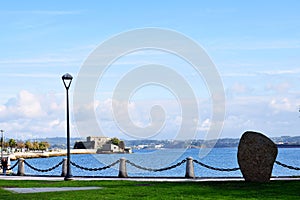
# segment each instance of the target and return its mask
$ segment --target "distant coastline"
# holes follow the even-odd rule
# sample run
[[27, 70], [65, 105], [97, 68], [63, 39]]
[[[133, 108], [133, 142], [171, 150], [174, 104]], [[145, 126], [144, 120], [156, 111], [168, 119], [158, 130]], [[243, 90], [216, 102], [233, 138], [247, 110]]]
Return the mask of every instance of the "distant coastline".
[[[61, 150], [55, 151], [35, 152], [15, 152], [5, 156], [7, 156], [12, 160], [16, 160], [20, 158], [28, 159], [35, 158], [46, 158], [51, 157], [66, 156], [67, 154], [67, 150], [63, 149]], [[237, 143], [233, 142], [234, 143], [229, 143], [223, 144], [218, 143], [214, 146], [206, 145], [203, 146], [191, 145], [186, 148], [235, 148], [239, 145]], [[95, 149], [71, 149], [71, 154], [97, 154], [97, 150]], [[300, 144], [276, 144], [278, 148], [300, 148]], [[183, 144], [182, 146], [177, 147], [172, 146], [163, 148], [164, 149], [169, 149], [184, 148]], [[113, 152], [102, 152], [102, 154], [110, 154]], [[147, 149], [157, 149], [155, 148], [144, 148]], [[135, 149], [140, 149], [138, 148], [132, 148]], [[122, 154], [121, 152], [118, 154]], [[115, 151], [114, 154], [116, 153]]]
[[280, 148], [300, 148], [300, 144], [277, 144], [277, 147]]

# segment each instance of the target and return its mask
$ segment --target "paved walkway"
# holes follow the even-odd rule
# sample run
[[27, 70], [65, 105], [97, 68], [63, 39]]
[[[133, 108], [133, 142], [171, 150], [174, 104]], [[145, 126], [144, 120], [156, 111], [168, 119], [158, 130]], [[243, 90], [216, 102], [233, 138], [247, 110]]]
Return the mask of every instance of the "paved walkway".
[[11, 192], [20, 193], [34, 193], [49, 192], [66, 191], [70, 191], [87, 190], [92, 190], [103, 189], [100, 187], [42, 187], [40, 188], [3, 188], [3, 189]]
[[[104, 177], [72, 177], [72, 180], [81, 181], [105, 180], [112, 180], [116, 181], [121, 180], [133, 181], [137, 181], [162, 182], [191, 182], [222, 181], [244, 181], [244, 179], [239, 177], [230, 177], [210, 178], [197, 178], [193, 179], [185, 178], [171, 178], [151, 177], [126, 178], [122, 178], [108, 177], [110, 178]], [[33, 180], [54, 181], [64, 181], [64, 177], [60, 177], [34, 176], [0, 176], [0, 180]], [[274, 177], [270, 179], [273, 180], [294, 180], [299, 181], [300, 177], [295, 178], [293, 177]]]

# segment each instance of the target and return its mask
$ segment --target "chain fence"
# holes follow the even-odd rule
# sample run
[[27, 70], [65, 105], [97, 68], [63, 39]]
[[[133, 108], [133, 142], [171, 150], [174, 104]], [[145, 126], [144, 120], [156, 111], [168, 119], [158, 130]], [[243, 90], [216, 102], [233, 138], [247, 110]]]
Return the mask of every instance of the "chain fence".
[[24, 164], [25, 164], [30, 168], [36, 171], [41, 172], [47, 172], [51, 171], [55, 169], [61, 165], [62, 165], [64, 161], [63, 160], [56, 165], [50, 168], [46, 169], [39, 169], [35, 167], [30, 164], [25, 160], [24, 159]]
[[178, 163], [168, 167], [157, 169], [143, 167], [132, 162], [128, 160], [126, 160], [126, 162], [134, 167], [135, 167], [142, 170], [150, 171], [155, 172], [159, 172], [169, 170], [177, 167], [181, 165], [187, 161], [185, 160], [181, 160], [183, 161], [179, 162]]
[[71, 161], [70, 162], [72, 165], [80, 169], [88, 171], [99, 171], [107, 169], [112, 167], [120, 162], [118, 159], [117, 161], [116, 161], [109, 165], [103, 167], [97, 168], [89, 168], [81, 166]]
[[[194, 162], [200, 165], [209, 169], [219, 171], [223, 171], [227, 172], [240, 170], [240, 168], [236, 167], [238, 168], [218, 168], [207, 165], [197, 160], [194, 160]], [[300, 170], [300, 168], [298, 167], [296, 167], [282, 163], [278, 161], [275, 161], [276, 164], [289, 169], [294, 170]]]
[[236, 171], [240, 169], [241, 168], [218, 168], [207, 165], [197, 160], [193, 160], [194, 162], [204, 167], [212, 170], [221, 171], [228, 172], [232, 171]]
[[[185, 159], [175, 164], [168, 167], [160, 168], [157, 169], [153, 168], [148, 168], [134, 163], [128, 160], [124, 161], [127, 163], [136, 168], [147, 171], [154, 172], [158, 172], [170, 170], [178, 167], [188, 161]], [[97, 168], [92, 168], [84, 167], [79, 165], [74, 162], [70, 161], [70, 164], [80, 169], [88, 171], [98, 171], [105, 170], [114, 166], [119, 163], [120, 163], [120, 159], [108, 165]], [[193, 160], [193, 162], [203, 167], [213, 170], [225, 172], [228, 172], [240, 170], [240, 168], [239, 167], [231, 168], [220, 168], [211, 166], [197, 160]], [[48, 172], [53, 170], [57, 168], [61, 165], [63, 164], [64, 160], [63, 160], [54, 166], [50, 168], [46, 169], [40, 169], [33, 166], [25, 160], [24, 159], [24, 164], [25, 164], [30, 168], [36, 171], [41, 172]], [[300, 167], [296, 167], [289, 165], [283, 163], [278, 161], [275, 161], [276, 164], [282, 167], [287, 168], [293, 170], [300, 170]], [[15, 168], [19, 163], [19, 159], [14, 165], [7, 169], [7, 170], [11, 170]]]
[[279, 161], [275, 161], [276, 164], [289, 169], [294, 170], [300, 170], [300, 168], [298, 167], [291, 166], [280, 162]]
[[18, 165], [19, 161], [19, 159], [13, 166], [7, 169], [8, 170], [12, 170], [13, 169]]

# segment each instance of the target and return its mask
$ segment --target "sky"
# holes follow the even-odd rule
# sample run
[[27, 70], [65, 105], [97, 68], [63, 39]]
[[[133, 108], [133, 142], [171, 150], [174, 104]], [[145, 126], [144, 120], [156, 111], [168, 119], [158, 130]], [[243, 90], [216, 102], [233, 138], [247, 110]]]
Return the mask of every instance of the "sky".
[[[300, 2], [290, 0], [277, 2], [271, 1], [178, 1], [174, 0], [158, 1], [113, 1], [71, 1], [66, 0], [38, 1], [31, 0], [23, 1], [12, 0], [1, 2], [0, 15], [0, 129], [4, 130], [5, 137], [21, 139], [48, 137], [66, 137], [65, 90], [61, 78], [64, 73], [70, 73], [74, 78], [70, 88], [71, 111], [71, 137], [84, 137], [88, 135], [101, 135], [126, 139], [205, 139], [210, 129], [214, 126], [212, 119], [212, 110], [215, 105], [205, 77], [197, 74], [191, 65], [177, 55], [155, 49], [142, 49], [117, 58], [106, 70], [103, 76], [99, 77], [90, 107], [81, 110], [74, 102], [74, 89], [80, 83], [76, 82], [85, 62], [94, 51], [106, 41], [128, 31], [152, 27], [176, 32], [189, 38], [203, 48], [216, 67], [224, 88], [225, 100], [225, 113], [221, 131], [217, 134], [219, 138], [239, 138], [244, 131], [251, 130], [261, 132], [270, 137], [287, 136], [299, 136], [300, 113], [298, 112], [300, 104], [300, 28]], [[186, 121], [182, 113], [185, 108], [189, 109], [190, 104], [174, 95], [175, 88], [164, 87], [160, 84], [139, 85], [131, 94], [130, 102], [122, 102], [115, 98], [117, 84], [125, 77], [139, 67], [152, 63], [166, 66], [182, 76], [194, 92], [197, 103], [197, 117]], [[118, 120], [127, 119], [126, 111], [129, 111], [129, 118], [136, 127], [144, 128], [156, 122], [162, 126], [152, 133], [143, 134], [126, 132]], [[87, 110], [93, 110], [101, 133], [87, 125], [90, 118]], [[179, 127], [184, 127], [186, 134], [178, 136]], [[196, 131], [193, 135], [189, 133], [189, 128], [196, 125]], [[156, 115], [155, 111], [160, 112], [162, 107], [165, 115]]]

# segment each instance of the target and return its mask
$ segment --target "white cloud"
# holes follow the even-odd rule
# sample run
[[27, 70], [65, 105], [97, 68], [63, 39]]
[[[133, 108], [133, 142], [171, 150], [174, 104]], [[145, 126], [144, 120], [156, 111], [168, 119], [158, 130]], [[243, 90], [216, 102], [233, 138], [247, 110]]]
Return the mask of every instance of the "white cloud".
[[239, 83], [235, 83], [232, 87], [232, 92], [237, 93], [244, 93], [248, 91], [247, 86], [243, 84]]
[[7, 118], [12, 118], [16, 117], [21, 118], [38, 118], [42, 117], [46, 114], [42, 108], [38, 97], [29, 92], [25, 90], [22, 90], [18, 95], [16, 98], [13, 98], [9, 100], [6, 104], [7, 105], [2, 105], [0, 111], [0, 117], [3, 121]]
[[268, 70], [259, 72], [262, 74], [271, 75], [291, 75], [295, 74], [300, 73], [300, 72], [299, 68], [293, 68], [295, 69], [291, 69], [277, 70]]
[[220, 74], [223, 76], [221, 77], [254, 77], [258, 75], [255, 73], [245, 73], [231, 72], [228, 72]]
[[294, 105], [296, 104], [292, 104], [292, 103], [288, 98], [284, 97], [282, 98], [276, 98], [275, 100], [275, 98], [270, 101], [269, 105], [270, 107], [273, 111], [273, 113], [277, 113], [281, 111], [284, 111], [291, 112], [295, 111], [296, 106]]
[[[192, 130], [197, 124], [199, 120], [183, 120], [181, 114], [181, 108], [176, 99], [172, 100], [163, 100], [159, 101], [155, 100], [146, 100], [132, 101], [128, 103], [110, 99], [107, 99], [102, 101], [98, 101], [91, 107], [86, 105], [84, 109], [80, 109], [80, 113], [75, 114], [79, 117], [77, 122], [80, 128], [79, 134], [86, 135], [90, 133], [97, 134], [101, 134], [96, 132], [99, 126], [104, 135], [112, 137], [113, 136], [117, 136], [122, 138], [133, 139], [139, 137], [144, 137], [150, 126], [154, 127], [159, 126], [159, 131], [150, 133], [146, 136], [151, 138], [154, 136], [157, 138], [172, 139], [176, 138], [181, 127], [184, 132], [180, 137], [187, 137], [184, 139], [192, 139]], [[94, 112], [95, 109], [98, 124], [94, 127], [95, 125], [92, 120], [93, 116], [87, 117], [88, 116], [87, 112]], [[133, 125], [144, 130], [144, 132], [134, 134], [130, 131]], [[205, 111], [209, 106], [202, 105], [201, 108], [201, 115], [206, 116], [210, 112]], [[151, 119], [151, 113], [153, 108], [158, 109], [158, 105], [162, 110], [156, 110], [152, 115], [153, 119]], [[190, 117], [187, 112], [185, 117]], [[127, 133], [121, 131], [126, 129]], [[114, 108], [115, 115], [112, 113]], [[188, 106], [188, 104], [184, 106]]]
[[68, 57], [70, 58], [55, 56], [41, 56], [43, 57], [30, 58], [18, 59], [4, 60], [0, 60], [0, 64], [3, 65], [41, 65], [46, 66], [44, 65], [50, 66], [54, 64], [57, 64], [65, 66], [68, 65], [80, 62], [83, 60], [75, 57]]
[[0, 76], [5, 77], [23, 78], [57, 78], [57, 74], [52, 74], [46, 73], [42, 74], [40, 73], [0, 73]]
[[254, 40], [250, 38], [242, 38], [240, 39], [230, 39], [230, 41], [224, 41], [226, 40], [220, 41], [222, 40], [218, 41], [218, 44], [213, 45], [212, 44], [210, 48], [214, 50], [268, 50], [287, 49], [299, 49], [300, 47], [300, 40], [294, 40], [282, 39], [281, 41], [277, 40], [270, 40], [264, 39], [263, 41], [255, 40], [257, 39]]
[[198, 128], [199, 131], [208, 131], [211, 125], [211, 119], [208, 118], [203, 121], [202, 122], [200, 126]]
[[65, 118], [64, 111], [64, 105], [63, 101], [57, 101], [57, 97], [53, 94], [43, 95], [38, 95], [22, 89], [16, 97], [12, 98], [2, 105], [0, 105], [0, 123], [1, 129], [4, 129], [7, 133], [9, 137], [13, 137], [17, 134], [22, 136], [24, 138], [41, 136], [45, 137], [52, 136], [60, 136], [64, 130], [64, 122]]
[[51, 121], [47, 124], [51, 127], [58, 126], [59, 126], [61, 122], [59, 119], [56, 119]]
[[269, 90], [274, 91], [280, 93], [285, 93], [290, 90], [291, 86], [291, 84], [290, 83], [285, 81], [286, 82], [282, 82], [277, 84], [270, 84], [272, 83], [267, 84], [267, 86], [265, 88], [268, 92]]
[[46, 113], [43, 110], [39, 101], [36, 97], [36, 96], [31, 93], [27, 91], [24, 90], [20, 92], [17, 104], [17, 110], [21, 113], [26, 117], [32, 118], [41, 117], [45, 116]]
[[[183, 122], [181, 114], [181, 109], [176, 100], [148, 101], [135, 101], [128, 104], [110, 99], [102, 101], [97, 100], [89, 105], [81, 109], [77, 117], [77, 122], [85, 125], [84, 132], [77, 132], [77, 126], [71, 118], [72, 136], [98, 135], [94, 128], [89, 126], [89, 122], [91, 119], [87, 111], [96, 111], [96, 116], [99, 126], [105, 135], [110, 137], [115, 136], [125, 139], [134, 139], [129, 135], [122, 133], [117, 125], [112, 112], [112, 105], [114, 105], [119, 115], [120, 120], [127, 117], [127, 110], [129, 114], [133, 124], [142, 128], [148, 126], [151, 122], [149, 113], [153, 105], [160, 105], [164, 110], [166, 114], [165, 118], [159, 119], [165, 122], [161, 130], [152, 136], [158, 139], [173, 139], [179, 137], [182, 139], [193, 139], [194, 135], [189, 132], [194, 125], [197, 124], [198, 137], [203, 138], [211, 126], [214, 126], [211, 121], [211, 113], [206, 101], [199, 101], [200, 105], [199, 118]], [[227, 100], [226, 105], [226, 117], [223, 130], [221, 137], [239, 137], [245, 130], [255, 130], [264, 132], [270, 136], [289, 135], [298, 135], [298, 107], [299, 99], [291, 95], [282, 96], [282, 94], [275, 96], [247, 96], [247, 93], [242, 93], [242, 95], [234, 96]], [[9, 137], [13, 137], [17, 134], [20, 138], [33, 137], [44, 137], [65, 136], [65, 102], [62, 97], [58, 98], [56, 94], [48, 94], [46, 95], [36, 94], [23, 90], [14, 98], [12, 98], [4, 104], [0, 106], [0, 127], [5, 130]], [[186, 134], [178, 136], [178, 132], [183, 125]], [[238, 86], [238, 90], [244, 91], [243, 87]], [[71, 108], [71, 117], [73, 112]]]
[[226, 117], [222, 134], [222, 137], [240, 137], [243, 132], [247, 130], [252, 130], [259, 131], [265, 133], [269, 136], [277, 136], [288, 135], [292, 136], [299, 135], [298, 124], [299, 124], [298, 111], [298, 106], [300, 101], [295, 94], [291, 94], [287, 93], [277, 93], [272, 95], [256, 96], [247, 96], [247, 94], [240, 96], [234, 96], [227, 100], [226, 105]]

